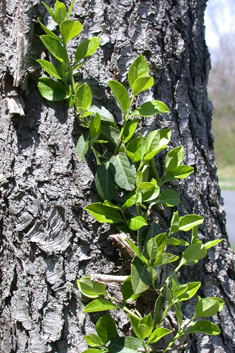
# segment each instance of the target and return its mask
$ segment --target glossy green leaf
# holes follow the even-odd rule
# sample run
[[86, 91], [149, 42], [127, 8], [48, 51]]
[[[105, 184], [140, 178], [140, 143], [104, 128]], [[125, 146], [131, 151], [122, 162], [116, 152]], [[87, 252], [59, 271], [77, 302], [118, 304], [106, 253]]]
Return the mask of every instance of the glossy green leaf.
[[104, 351], [100, 349], [93, 348], [89, 348], [84, 351], [81, 353], [104, 353]]
[[193, 244], [199, 241], [198, 236], [198, 226], [196, 226], [192, 228], [192, 231], [191, 244]]
[[141, 294], [134, 294], [131, 282], [131, 276], [127, 276], [129, 277], [124, 281], [122, 286], [121, 289], [122, 294], [124, 302], [131, 302], [136, 300], [140, 295]]
[[186, 292], [187, 292], [188, 288], [188, 285], [186, 284], [182, 284], [184, 285], [178, 285], [178, 286], [174, 288], [173, 293], [173, 299], [175, 300]]
[[100, 299], [100, 298], [94, 300], [88, 304], [86, 306], [83, 310], [82, 312], [85, 313], [97, 312], [110, 310], [115, 309], [119, 308], [118, 307], [109, 301], [104, 299]]
[[62, 36], [63, 39], [65, 44], [70, 40], [77, 36], [81, 31], [82, 29], [82, 24], [78, 21], [68, 20], [66, 20], [61, 23], [60, 28]]
[[135, 179], [136, 171], [135, 167], [124, 153], [120, 153], [117, 155], [112, 156], [110, 160], [110, 164], [113, 166], [111, 169], [112, 172], [116, 183], [119, 187], [129, 191], [133, 190], [135, 186]]
[[147, 268], [139, 258], [140, 257], [136, 257], [132, 260], [131, 267], [131, 278], [133, 290], [135, 294], [138, 294], [143, 292], [147, 290], [151, 284], [151, 277], [149, 272]]
[[156, 240], [154, 238], [150, 238], [152, 239], [149, 239], [146, 245], [146, 249], [149, 256], [150, 261], [155, 260], [158, 254], [158, 246]]
[[216, 335], [220, 334], [220, 330], [218, 326], [208, 321], [198, 321], [194, 323], [184, 331], [184, 334], [195, 333], [201, 333], [209, 335]]
[[188, 287], [187, 291], [179, 296], [177, 299], [178, 302], [180, 302], [188, 300], [192, 298], [196, 293], [200, 287], [201, 286], [201, 282], [188, 282], [190, 283], [186, 283], [186, 284]]
[[149, 338], [147, 343], [150, 344], [156, 343], [158, 341], [163, 337], [171, 333], [173, 331], [165, 328], [158, 328], [156, 329], [155, 329]]
[[124, 114], [127, 112], [129, 105], [129, 97], [128, 93], [126, 89], [120, 82], [112, 80], [111, 79], [108, 83], [108, 84], [112, 91], [116, 99], [122, 110]]
[[84, 209], [87, 211], [98, 221], [101, 223], [105, 223], [105, 222], [109, 223], [113, 223], [124, 222], [124, 221], [121, 214], [118, 210], [114, 209], [111, 207], [107, 205], [106, 205], [99, 202], [88, 205]]
[[166, 239], [166, 243], [167, 245], [182, 246], [188, 246], [189, 244], [189, 243], [182, 239], [177, 239], [173, 237], [169, 237], [171, 238]]
[[114, 118], [112, 114], [104, 107], [102, 106], [97, 106], [93, 105], [91, 106], [90, 106], [89, 110], [96, 114], [97, 112], [100, 115], [101, 121], [107, 121], [115, 123], [114, 122]]
[[157, 244], [158, 248], [158, 252], [159, 254], [163, 252], [166, 244], [166, 233], [161, 233], [159, 234], [154, 238]]
[[111, 339], [115, 337], [116, 337], [117, 333], [116, 326], [114, 321], [110, 315], [109, 313], [106, 315], [101, 317], [96, 324], [96, 330], [103, 344], [105, 344]]
[[171, 136], [171, 130], [169, 129], [163, 129], [161, 130], [154, 130], [149, 133], [146, 138], [146, 153], [144, 159], [146, 160], [150, 160], [158, 153], [167, 147], [168, 142], [169, 143]]
[[180, 197], [178, 193], [175, 190], [167, 189], [161, 193], [155, 203], [165, 205], [169, 207], [173, 207], [179, 204], [180, 202]]
[[222, 310], [225, 303], [225, 301], [220, 298], [215, 297], [211, 297], [209, 298], [213, 299], [217, 301], [219, 305], [218, 312], [220, 312]]
[[196, 243], [195, 243], [186, 248], [186, 250], [182, 253], [182, 257], [181, 261], [182, 263], [189, 262], [196, 260], [199, 260], [205, 257], [207, 253], [207, 249], [205, 247], [202, 243], [203, 242], [198, 242]]
[[158, 297], [156, 301], [155, 300], [154, 313], [154, 326], [158, 326], [161, 322], [162, 314], [165, 302], [165, 298], [163, 294], [161, 293]]
[[195, 308], [195, 317], [210, 317], [216, 314], [219, 310], [219, 304], [217, 300], [213, 298], [204, 298], [202, 299], [199, 295], [198, 297], [198, 301]]
[[136, 231], [143, 227], [143, 226], [148, 225], [146, 218], [146, 217], [140, 215], [135, 217], [134, 217], [128, 220], [127, 219], [127, 224], [130, 229], [134, 231]]
[[76, 91], [75, 100], [76, 107], [81, 108], [85, 111], [88, 111], [91, 105], [92, 101], [92, 94], [90, 89], [87, 83], [83, 83]]
[[59, 24], [59, 22], [55, 14], [48, 5], [44, 2], [42, 2], [43, 4], [46, 8], [48, 12], [56, 23]]
[[188, 176], [192, 173], [194, 172], [194, 168], [186, 165], [181, 165], [177, 167], [172, 171], [169, 171], [165, 174], [163, 179], [162, 184], [170, 181], [173, 180], [186, 178]]
[[168, 236], [169, 236], [173, 233], [177, 233], [179, 230], [179, 220], [178, 211], [176, 211], [175, 213], [174, 211], [171, 221], [171, 225]]
[[122, 209], [124, 210], [130, 207], [136, 203], [136, 191], [135, 189], [133, 190], [128, 194], [126, 199], [123, 205], [122, 204]]
[[225, 239], [215, 239], [217, 240], [213, 240], [206, 243], [203, 245], [207, 248], [205, 249], [208, 249], [218, 244]]
[[176, 169], [182, 162], [184, 157], [184, 148], [182, 145], [181, 147], [177, 147], [168, 152], [165, 158], [165, 170], [168, 171], [172, 171]]
[[118, 189], [114, 180], [113, 176], [110, 171], [110, 166], [109, 161], [107, 162], [102, 162], [102, 164], [97, 167], [97, 171], [96, 173], [95, 180], [96, 188], [100, 196], [103, 200], [107, 200], [111, 201], [116, 195], [118, 191]]
[[161, 253], [157, 258], [154, 263], [154, 267], [155, 267], [166, 264], [173, 262], [177, 260], [178, 260], [179, 257], [169, 253]]
[[58, 36], [50, 30], [41, 22], [41, 18], [39, 16], [38, 19], [37, 19], [41, 27], [47, 35], [48, 35], [56, 39], [56, 40], [60, 40]]
[[136, 118], [136, 119], [131, 120], [126, 124], [123, 135], [124, 141], [126, 144], [129, 141], [135, 132], [137, 125], [140, 120], [141, 119]]
[[74, 6], [75, 0], [72, 0], [70, 5], [69, 8], [67, 15], [66, 19], [67, 18], [68, 19], [72, 12]]
[[187, 231], [193, 228], [194, 227], [199, 225], [203, 223], [204, 219], [205, 218], [194, 214], [190, 214], [179, 218], [179, 230], [182, 231]]
[[149, 70], [148, 65], [146, 61], [142, 55], [138, 56], [131, 65], [128, 72], [128, 80], [131, 87], [133, 87], [134, 82], [139, 78], [144, 77], [149, 75]]
[[142, 146], [141, 139], [140, 137], [135, 137], [137, 138], [132, 139], [128, 144], [126, 148], [126, 152], [128, 156], [133, 162], [134, 163], [141, 161], [142, 150]]
[[107, 347], [110, 353], [136, 353], [139, 348], [143, 348], [141, 341], [139, 339], [131, 337], [115, 337], [117, 338], [113, 338], [109, 341], [111, 342], [107, 344]]
[[90, 142], [89, 135], [86, 133], [85, 133], [80, 136], [76, 146], [75, 152], [79, 160], [79, 162], [81, 162], [84, 156], [87, 152], [89, 148], [89, 140]]
[[90, 347], [100, 347], [102, 346], [102, 342], [99, 336], [95, 334], [91, 334], [89, 335], [85, 335], [84, 337], [87, 343]]
[[62, 83], [55, 81], [50, 78], [46, 77], [42, 77], [38, 79], [37, 85], [40, 92], [42, 96], [46, 99], [50, 101], [60, 101], [65, 99], [69, 97], [65, 87]]
[[105, 287], [103, 284], [96, 282], [94, 282], [90, 280], [90, 276], [85, 276], [78, 280], [77, 281], [77, 285], [82, 294], [90, 298], [97, 298], [101, 295], [103, 295], [107, 294], [106, 291]]
[[64, 3], [61, 2], [57, 0], [56, 1], [54, 8], [55, 13], [57, 18], [59, 21], [60, 22], [62, 22], [66, 16], [67, 12], [66, 5], [65, 7]]
[[176, 302], [175, 304], [174, 302], [174, 308], [175, 312], [178, 325], [178, 332], [181, 328], [182, 322], [182, 315], [181, 306], [180, 302]]
[[166, 287], [166, 292], [168, 304], [168, 306], [171, 306], [172, 304], [172, 294], [170, 289], [168, 288], [170, 287]]
[[76, 63], [81, 61], [81, 60], [91, 56], [97, 49], [99, 46], [100, 42], [100, 38], [98, 37], [92, 37], [92, 38], [84, 40], [78, 47], [75, 53], [75, 66], [76, 64]]
[[142, 77], [140, 78], [136, 79], [132, 87], [133, 93], [134, 97], [135, 96], [141, 92], [142, 92], [152, 87], [154, 83], [154, 79], [151, 77]]
[[40, 38], [45, 46], [54, 57], [61, 62], [65, 61], [66, 63], [68, 59], [66, 50], [65, 49], [57, 39], [52, 37], [48, 35], [41, 35]]
[[145, 324], [140, 324], [139, 322], [139, 326], [140, 336], [143, 341], [146, 337], [147, 337], [151, 335], [152, 331], [149, 327], [149, 326]]
[[[154, 327], [154, 323], [150, 312], [149, 314], [145, 316], [140, 320], [139, 325], [144, 324], [148, 326], [150, 330], [151, 331], [152, 331]], [[149, 336], [148, 334], [146, 337]]]
[[150, 117], [155, 115], [159, 113], [169, 113], [170, 111], [166, 105], [162, 102], [157, 100], [152, 100], [154, 101], [150, 101], [143, 104], [136, 109], [134, 111], [131, 115], [131, 116], [135, 116]]
[[96, 141], [99, 137], [101, 130], [101, 121], [100, 117], [98, 113], [97, 112], [94, 118], [93, 116], [90, 122], [89, 129], [89, 133], [92, 141]]
[[139, 329], [139, 326], [140, 318], [138, 319], [135, 317], [129, 314], [128, 317], [131, 324], [131, 327], [133, 331], [139, 340], [143, 341], [143, 339], [141, 335], [141, 333]]
[[69, 75], [67, 66], [66, 66], [65, 62], [59, 62], [56, 68], [57, 71], [61, 78], [65, 81], [66, 81], [66, 80]]
[[62, 79], [54, 65], [50, 62], [46, 60], [45, 60], [40, 59], [36, 60], [48, 74], [58, 79]]
[[101, 136], [103, 136], [114, 145], [116, 146], [117, 143], [119, 138], [120, 133], [119, 129], [114, 125], [117, 125], [113, 123], [108, 121], [101, 121]]
[[143, 202], [150, 202], [156, 199], [158, 196], [160, 192], [160, 188], [158, 186], [154, 186], [154, 185], [150, 187], [143, 192], [142, 197]]

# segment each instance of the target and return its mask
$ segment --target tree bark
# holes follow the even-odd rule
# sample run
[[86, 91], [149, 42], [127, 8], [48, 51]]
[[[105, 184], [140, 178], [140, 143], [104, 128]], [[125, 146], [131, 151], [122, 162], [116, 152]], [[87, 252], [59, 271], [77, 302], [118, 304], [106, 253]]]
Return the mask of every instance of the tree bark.
[[[0, 4], [1, 10], [1, 45], [0, 70], [1, 80], [0, 173], [1, 201], [0, 228], [1, 232], [0, 249], [1, 277], [0, 291], [0, 351], [6, 353], [82, 352], [86, 347], [83, 334], [92, 332], [94, 316], [86, 316], [81, 313], [85, 304], [74, 285], [75, 279], [91, 273], [120, 274], [122, 262], [117, 252], [106, 238], [115, 231], [107, 225], [99, 225], [83, 208], [88, 204], [99, 200], [94, 187], [95, 160], [90, 152], [80, 165], [74, 153], [80, 130], [72, 109], [68, 109], [67, 103], [49, 103], [42, 98], [37, 89], [36, 80], [40, 75], [40, 69], [35, 60], [40, 57], [42, 51], [48, 55], [39, 38], [42, 32], [36, 20], [41, 15], [45, 24], [48, 19], [45, 8], [39, 0], [2, 0]], [[182, 272], [182, 281], [203, 281], [199, 296], [218, 296], [225, 300], [224, 310], [211, 320], [221, 328], [220, 336], [193, 335], [186, 352], [204, 352], [231, 353], [235, 351], [234, 329], [235, 325], [235, 290], [233, 253], [229, 246], [223, 202], [218, 184], [211, 131], [212, 106], [207, 97], [207, 84], [210, 65], [209, 53], [204, 40], [205, 29], [203, 23], [206, 0], [121, 0], [80, 0], [75, 3], [73, 16], [83, 22], [82, 38], [98, 34], [101, 39], [101, 45], [97, 52], [85, 65], [82, 78], [90, 85], [95, 103], [105, 105], [121, 122], [121, 115], [108, 88], [107, 80], [116, 78], [126, 86], [128, 69], [131, 63], [139, 54], [143, 54], [148, 61], [151, 73], [155, 80], [154, 88], [140, 98], [138, 104], [152, 98], [162, 100], [171, 109], [171, 114], [145, 119], [140, 130], [145, 134], [153, 129], [167, 127], [172, 129], [172, 148], [183, 144], [186, 154], [184, 162], [194, 167], [195, 172], [185, 180], [170, 184], [180, 192], [181, 202], [178, 207], [180, 217], [191, 212], [206, 217], [198, 235], [203, 241], [224, 238], [223, 242], [208, 251], [208, 256], [193, 267], [187, 267]], [[171, 213], [170, 209], [153, 213], [162, 228], [169, 227]], [[123, 333], [126, 329], [126, 319], [117, 313], [118, 326]], [[192, 307], [188, 302], [183, 313], [190, 318]], [[44, 0], [50, 7], [54, 6], [54, 0]], [[76, 40], [72, 42], [71, 51], [79, 44]], [[161, 158], [155, 162], [160, 165]]]

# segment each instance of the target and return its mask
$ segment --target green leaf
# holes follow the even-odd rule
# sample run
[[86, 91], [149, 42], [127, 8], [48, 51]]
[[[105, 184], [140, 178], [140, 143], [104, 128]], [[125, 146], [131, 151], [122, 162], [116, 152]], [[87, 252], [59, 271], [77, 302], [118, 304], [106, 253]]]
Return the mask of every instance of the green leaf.
[[82, 24], [78, 21], [68, 20], [66, 20], [61, 23], [60, 28], [63, 39], [66, 45], [67, 42], [75, 37], [81, 32], [82, 28]]
[[67, 12], [66, 6], [61, 2], [57, 0], [56, 1], [54, 8], [55, 13], [57, 18], [59, 21], [60, 22], [62, 22], [66, 16]]
[[149, 70], [148, 65], [146, 61], [142, 55], [138, 56], [131, 65], [128, 72], [128, 77], [129, 83], [132, 89], [134, 83], [138, 78], [148, 76], [149, 74]]
[[126, 124], [123, 135], [124, 141], [124, 143], [126, 143], [130, 140], [134, 133], [136, 129], [137, 125], [140, 120], [141, 119], [137, 119], [139, 118], [131, 120]]
[[155, 300], [154, 313], [154, 326], [158, 326], [161, 322], [162, 315], [163, 309], [165, 303], [165, 299], [163, 294], [161, 293], [158, 297], [156, 301]]
[[124, 281], [122, 286], [121, 289], [122, 294], [124, 302], [131, 302], [136, 300], [140, 295], [141, 294], [134, 294], [131, 282], [131, 276], [128, 276], [126, 280]]
[[167, 239], [166, 238], [166, 243], [167, 245], [182, 246], [188, 246], [189, 244], [189, 243], [182, 239], [177, 239], [172, 237]]
[[215, 297], [211, 297], [209, 298], [213, 299], [217, 301], [219, 305], [218, 312], [220, 312], [222, 310], [225, 303], [225, 301], [220, 298]]
[[135, 189], [133, 190], [128, 194], [126, 199], [123, 205], [122, 204], [122, 209], [124, 210], [130, 207], [136, 203], [136, 191]]
[[135, 244], [134, 245], [133, 241], [128, 238], [125, 238], [124, 241], [126, 241], [131, 248], [135, 253], [138, 257], [140, 255], [139, 250]]
[[[198, 226], [196, 226], [192, 228], [192, 231], [191, 244], [193, 244], [199, 241], [198, 236]], [[205, 247], [205, 244], [204, 245]]]
[[149, 256], [150, 261], [155, 260], [157, 256], [158, 252], [158, 246], [156, 240], [154, 238], [150, 238], [152, 239], [149, 239], [146, 245], [146, 249]]
[[97, 106], [93, 105], [88, 109], [91, 111], [96, 114], [97, 112], [100, 115], [101, 121], [107, 121], [115, 123], [114, 122], [114, 118], [112, 114], [104, 107], [102, 106]]
[[143, 202], [149, 202], [155, 200], [158, 196], [160, 192], [160, 188], [157, 186], [154, 185], [150, 187], [143, 192], [142, 197]]
[[172, 304], [172, 296], [171, 291], [168, 286], [167, 288], [166, 286], [166, 292], [168, 304], [168, 306], [171, 306]]
[[136, 109], [134, 111], [131, 115], [131, 116], [135, 116], [150, 117], [155, 115], [159, 113], [169, 113], [170, 111], [166, 105], [162, 102], [157, 100], [152, 100], [154, 101], [150, 101], [143, 104]]
[[89, 137], [88, 133], [83, 133], [79, 138], [76, 147], [75, 152], [79, 160], [79, 162], [81, 162], [84, 156], [87, 152], [89, 148]]
[[89, 348], [84, 351], [81, 353], [104, 353], [104, 351], [100, 349], [93, 348]]
[[187, 177], [188, 176], [192, 173], [194, 172], [194, 168], [186, 165], [181, 165], [177, 167], [172, 171], [169, 171], [165, 174], [163, 179], [162, 184], [168, 182], [172, 180], [178, 179], [182, 179]]
[[128, 317], [131, 324], [131, 328], [132, 326], [133, 331], [137, 337], [138, 338], [142, 341], [143, 341], [143, 339], [141, 335], [141, 333], [139, 329], [139, 326], [140, 318], [138, 319], [129, 314]]
[[76, 0], [72, 0], [69, 8], [68, 13], [66, 18], [68, 19], [72, 12], [75, 1]]
[[179, 257], [169, 253], [161, 253], [157, 258], [154, 263], [154, 267], [155, 267], [166, 264], [173, 262], [177, 260], [178, 260]]
[[148, 77], [143, 77], [136, 79], [132, 87], [133, 93], [134, 97], [135, 96], [141, 92], [146, 90], [152, 87], [154, 83], [154, 79], [151, 77], [146, 76]]
[[56, 23], [59, 24], [59, 22], [55, 14], [48, 5], [44, 2], [42, 2], [43, 4], [46, 8], [48, 12]]
[[178, 331], [180, 330], [182, 323], [182, 315], [181, 306], [180, 302], [176, 302], [175, 304], [174, 302], [174, 307], [177, 320], [178, 326]]
[[66, 50], [65, 49], [60, 43], [58, 40], [48, 35], [41, 35], [40, 38], [46, 47], [49, 51], [55, 58], [61, 62], [65, 61], [66, 63], [68, 59]]
[[81, 108], [85, 111], [88, 111], [91, 105], [92, 101], [92, 94], [90, 89], [87, 83], [83, 83], [76, 91], [75, 97], [75, 101], [76, 107]]
[[109, 223], [113, 223], [124, 222], [124, 221], [120, 212], [117, 210], [107, 205], [106, 205], [99, 202], [88, 205], [84, 209], [87, 211], [91, 214], [92, 214], [95, 219], [101, 223], [105, 223], [105, 222]]
[[168, 152], [165, 158], [165, 170], [168, 171], [172, 171], [174, 170], [182, 163], [184, 155], [184, 148], [182, 145], [181, 147], [177, 147]]
[[165, 328], [158, 328], [156, 329], [155, 329], [149, 338], [147, 343], [150, 344], [156, 343], [158, 341], [163, 337], [171, 333], [173, 331]]
[[59, 74], [57, 70], [54, 65], [50, 62], [46, 60], [39, 59], [37, 60], [36, 60], [48, 74], [56, 78], [61, 80], [62, 78]]
[[203, 245], [207, 248], [205, 249], [208, 249], [216, 245], [222, 241], [224, 241], [224, 239], [215, 239], [217, 240], [213, 240], [206, 243]]
[[56, 39], [56, 40], [60, 40], [58, 36], [50, 30], [41, 22], [41, 18], [39, 16], [38, 19], [37, 19], [41, 27], [47, 35], [48, 35]]
[[213, 298], [204, 298], [202, 299], [199, 295], [198, 297], [198, 301], [195, 308], [195, 317], [210, 317], [216, 314], [219, 310], [219, 305], [218, 301]]
[[114, 320], [112, 318], [109, 313], [106, 315], [101, 317], [98, 321], [96, 325], [96, 330], [103, 344], [105, 344], [111, 339], [117, 336], [117, 332]]
[[176, 211], [175, 213], [174, 211], [171, 221], [171, 225], [168, 236], [172, 235], [171, 234], [179, 231], [179, 220], [178, 211]]
[[179, 302], [185, 301], [191, 299], [196, 293], [200, 287], [201, 286], [201, 282], [188, 282], [190, 283], [186, 283], [186, 284], [188, 287], [187, 291], [183, 294], [178, 297], [177, 300]]
[[65, 87], [62, 83], [55, 81], [50, 78], [46, 77], [40, 77], [38, 80], [37, 85], [40, 92], [42, 96], [46, 99], [50, 101], [60, 101], [65, 99], [69, 97]]
[[159, 254], [163, 252], [166, 244], [166, 233], [161, 233], [159, 234], [154, 238], [157, 243], [158, 248], [158, 252]]
[[107, 344], [107, 347], [110, 353], [136, 353], [138, 349], [139, 348], [143, 348], [141, 341], [139, 339], [131, 337], [115, 337], [117, 338], [113, 338], [109, 341], [111, 342]]
[[143, 226], [148, 225], [146, 218], [146, 217], [140, 215], [135, 217], [134, 217], [128, 220], [127, 219], [127, 224], [130, 229], [134, 231], [136, 231], [143, 227]]
[[100, 283], [91, 281], [90, 278], [90, 276], [86, 276], [84, 277], [83, 277], [76, 282], [79, 289], [84, 296], [91, 298], [97, 298], [101, 295], [107, 295], [106, 290], [104, 285]]
[[186, 293], [188, 289], [188, 285], [186, 284], [182, 284], [184, 285], [178, 285], [178, 286], [174, 288], [173, 293], [173, 297], [174, 301], [179, 297], [185, 293], [185, 291]]
[[129, 191], [133, 190], [135, 186], [135, 180], [136, 170], [134, 165], [130, 163], [130, 161], [127, 156], [123, 153], [120, 153], [117, 155], [112, 156], [110, 160], [110, 164], [113, 166], [111, 170], [114, 177], [116, 183], [119, 187]]
[[67, 66], [66, 66], [65, 62], [59, 62], [56, 68], [57, 71], [60, 77], [65, 81], [67, 80], [68, 75], [69, 75]]
[[221, 332], [218, 326], [208, 321], [198, 321], [194, 323], [184, 331], [184, 334], [195, 333], [201, 333], [209, 335], [217, 335]]
[[205, 218], [194, 214], [190, 214], [179, 218], [179, 230], [182, 231], [187, 231], [193, 228], [194, 227], [199, 225], [203, 223], [204, 219]]
[[112, 175], [110, 171], [110, 167], [109, 161], [107, 162], [102, 162], [102, 164], [97, 167], [97, 171], [96, 173], [95, 180], [96, 188], [100, 196], [103, 200], [107, 200], [111, 201], [116, 195], [118, 191], [118, 189]]
[[91, 56], [97, 49], [99, 46], [100, 42], [100, 38], [94, 36], [94, 37], [84, 40], [78, 47], [75, 53], [75, 65], [76, 67], [76, 63], [81, 61], [81, 60]]
[[92, 141], [96, 141], [99, 137], [101, 130], [101, 121], [100, 117], [98, 113], [96, 113], [95, 117], [92, 117], [89, 127], [89, 131], [90, 135]]
[[83, 337], [85, 338], [85, 339], [87, 343], [90, 347], [100, 347], [102, 346], [102, 342], [99, 336], [95, 334], [91, 334]]
[[88, 304], [86, 306], [83, 310], [82, 312], [85, 313], [97, 312], [110, 310], [115, 309], [119, 308], [118, 307], [109, 301], [104, 299], [100, 299], [100, 298], [94, 300]]
[[145, 291], [150, 287], [151, 283], [151, 277], [149, 272], [147, 268], [139, 258], [140, 257], [136, 257], [132, 260], [131, 267], [131, 278], [133, 290], [136, 295]]
[[171, 136], [171, 130], [169, 129], [163, 129], [161, 130], [154, 130], [149, 133], [146, 138], [146, 151], [145, 155], [144, 160], [150, 160], [158, 153], [167, 147], [168, 142], [169, 143]]
[[[143, 324], [147, 325], [149, 327], [150, 331], [150, 333], [151, 333], [154, 327], [154, 323], [150, 312], [149, 314], [143, 317], [139, 322], [139, 326]], [[146, 337], [150, 335], [149, 333]]]
[[133, 162], [134, 163], [141, 161], [142, 151], [142, 147], [141, 138], [139, 137], [135, 137], [137, 138], [132, 139], [128, 144], [126, 148], [126, 152], [128, 156]]
[[103, 136], [107, 139], [114, 145], [116, 146], [117, 143], [119, 138], [120, 132], [118, 128], [114, 126], [116, 125], [115, 124], [108, 121], [101, 121], [101, 136]]
[[108, 83], [108, 84], [112, 91], [123, 112], [124, 114], [127, 112], [129, 105], [129, 97], [128, 93], [126, 89], [120, 82], [112, 80], [111, 79]]
[[155, 203], [155, 204], [159, 204], [168, 206], [169, 207], [173, 207], [179, 204], [180, 200], [180, 198], [179, 194], [175, 191], [170, 189], [166, 189], [161, 193]]
[[207, 249], [205, 247], [202, 243], [203, 242], [198, 242], [191, 245], [182, 253], [182, 257], [181, 261], [182, 263], [189, 262], [196, 260], [198, 261], [199, 260], [205, 257], [207, 253]]

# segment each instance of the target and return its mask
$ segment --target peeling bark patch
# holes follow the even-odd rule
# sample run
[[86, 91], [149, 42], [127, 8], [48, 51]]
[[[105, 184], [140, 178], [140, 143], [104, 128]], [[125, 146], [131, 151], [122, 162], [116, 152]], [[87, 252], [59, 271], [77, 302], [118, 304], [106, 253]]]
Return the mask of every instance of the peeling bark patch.
[[44, 338], [46, 338], [48, 342], [54, 342], [58, 340], [59, 340], [63, 326], [64, 322], [62, 311], [63, 310], [63, 306], [58, 304], [55, 300], [53, 300], [52, 298], [44, 312], [43, 326]]

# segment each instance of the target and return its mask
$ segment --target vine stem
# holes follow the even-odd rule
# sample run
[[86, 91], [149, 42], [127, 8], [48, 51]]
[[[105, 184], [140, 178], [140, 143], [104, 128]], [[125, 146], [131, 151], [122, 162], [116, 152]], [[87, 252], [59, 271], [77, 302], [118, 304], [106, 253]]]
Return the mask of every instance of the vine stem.
[[121, 309], [131, 316], [138, 320], [139, 320], [143, 317], [141, 317], [135, 314], [124, 305], [119, 302], [114, 298], [108, 294], [107, 295], [110, 300], [115, 302], [120, 309]]

